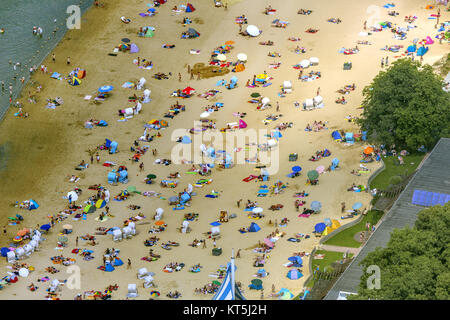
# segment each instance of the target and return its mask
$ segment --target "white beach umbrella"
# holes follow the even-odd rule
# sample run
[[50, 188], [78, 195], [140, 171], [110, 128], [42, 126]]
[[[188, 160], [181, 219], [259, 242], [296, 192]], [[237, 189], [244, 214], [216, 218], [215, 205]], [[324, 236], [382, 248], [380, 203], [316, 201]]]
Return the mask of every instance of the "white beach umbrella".
[[268, 146], [271, 147], [275, 146], [277, 145], [277, 141], [275, 139], [272, 139], [268, 140]]
[[206, 118], [210, 116], [210, 113], [206, 111], [200, 114], [200, 118]]
[[300, 63], [300, 66], [304, 68], [306, 68], [310, 66], [310, 61], [306, 59], [304, 61], [303, 59]]
[[19, 275], [22, 277], [27, 277], [29, 274], [29, 270], [26, 268], [23, 268], [19, 269]]
[[361, 32], [357, 35], [364, 37], [368, 36], [368, 33], [366, 32]]
[[78, 194], [74, 191], [70, 191], [69, 193], [68, 191], [67, 197], [70, 198], [71, 196], [71, 201], [76, 201], [78, 198]]
[[263, 208], [260, 207], [256, 207], [252, 209], [252, 212], [255, 213], [259, 213], [263, 212]]
[[159, 215], [163, 214], [164, 210], [161, 208], [157, 208], [156, 211], [157, 214]]
[[317, 104], [319, 104], [323, 102], [323, 98], [319, 95], [314, 98], [314, 102]]
[[227, 57], [223, 54], [219, 54], [217, 57], [218, 60], [221, 61], [226, 61], [227, 59]]
[[255, 37], [259, 35], [260, 33], [259, 28], [257, 26], [253, 25], [248, 25], [246, 29], [246, 31], [250, 36]]
[[306, 107], [311, 107], [315, 104], [314, 103], [313, 99], [306, 99], [305, 102]]
[[271, 100], [267, 97], [264, 97], [261, 101], [264, 105], [269, 103], [270, 101]]
[[247, 55], [244, 53], [240, 53], [237, 55], [237, 59], [241, 61], [247, 61]]

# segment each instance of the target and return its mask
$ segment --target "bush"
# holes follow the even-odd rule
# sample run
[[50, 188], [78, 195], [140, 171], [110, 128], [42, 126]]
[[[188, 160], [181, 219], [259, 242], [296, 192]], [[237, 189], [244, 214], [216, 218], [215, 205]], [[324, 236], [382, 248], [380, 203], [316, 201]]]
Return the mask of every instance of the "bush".
[[389, 182], [391, 183], [389, 184], [396, 185], [400, 184], [403, 180], [404, 179], [400, 176], [396, 175], [391, 177]]

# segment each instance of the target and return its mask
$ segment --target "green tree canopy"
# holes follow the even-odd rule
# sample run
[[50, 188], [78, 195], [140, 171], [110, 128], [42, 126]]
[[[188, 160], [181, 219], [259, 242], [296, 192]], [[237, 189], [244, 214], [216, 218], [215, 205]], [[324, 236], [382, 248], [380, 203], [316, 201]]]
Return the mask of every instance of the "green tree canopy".
[[[426, 209], [420, 212], [413, 228], [407, 228], [399, 230], [394, 230], [386, 248], [379, 248], [368, 254], [361, 264], [364, 270], [357, 295], [348, 299], [372, 299], [395, 300], [446, 300], [450, 299], [450, 202], [443, 206], [437, 206]], [[367, 289], [367, 279], [371, 274], [365, 272], [370, 265], [376, 265], [380, 268], [381, 276], [381, 289]]]
[[367, 131], [368, 140], [375, 143], [390, 145], [394, 143], [398, 146], [408, 148], [411, 152], [423, 145], [431, 149], [440, 137], [450, 137], [450, 94], [443, 90], [443, 79], [434, 73], [430, 65], [421, 66], [419, 62], [415, 62], [408, 59], [402, 59], [393, 63], [389, 69], [381, 72], [377, 75], [370, 86], [364, 88], [363, 93], [364, 98], [362, 105], [364, 109], [359, 122], [363, 131]]

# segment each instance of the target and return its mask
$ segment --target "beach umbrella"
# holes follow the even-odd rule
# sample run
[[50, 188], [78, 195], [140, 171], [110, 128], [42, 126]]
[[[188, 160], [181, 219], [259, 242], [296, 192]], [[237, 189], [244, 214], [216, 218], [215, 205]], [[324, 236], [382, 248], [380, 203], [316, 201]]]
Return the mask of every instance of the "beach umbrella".
[[92, 213], [96, 211], [96, 209], [95, 205], [89, 204], [88, 205], [87, 204], [83, 210], [84, 213]]
[[178, 201], [179, 200], [178, 196], [173, 196], [169, 198], [169, 203], [174, 203]]
[[361, 202], [357, 202], [353, 204], [352, 209], [357, 210], [363, 207], [363, 204]]
[[300, 271], [300, 270], [296, 269], [294, 269], [290, 270], [287, 274], [287, 278], [292, 279], [290, 280], [295, 280], [299, 279], [304, 276], [303, 275]]
[[29, 270], [26, 268], [23, 268], [19, 269], [19, 276], [23, 277], [27, 277], [29, 274]]
[[235, 44], [235, 42], [231, 40], [227, 41], [226, 40], [225, 45], [231, 45]]
[[297, 173], [301, 171], [303, 169], [299, 166], [294, 166], [293, 168], [292, 166], [292, 171], [295, 173]]
[[7, 257], [7, 253], [11, 250], [10, 249], [6, 247], [2, 247], [0, 250], [1, 256], [3, 257]]
[[70, 200], [74, 202], [75, 201], [78, 199], [78, 194], [74, 191], [70, 191], [69, 193], [68, 191], [67, 197]]
[[200, 114], [200, 118], [206, 118], [210, 116], [210, 113], [206, 111]]
[[368, 155], [374, 152], [374, 151], [373, 147], [368, 146], [368, 148], [367, 146], [364, 150], [364, 154]]
[[293, 264], [297, 265], [301, 266], [302, 264], [302, 258], [299, 256], [290, 256], [292, 257], [288, 258], [289, 261], [295, 263]]
[[51, 227], [51, 225], [49, 224], [45, 224], [41, 226], [40, 229], [46, 231], [48, 231]]
[[312, 210], [316, 211], [320, 211], [320, 210], [322, 206], [320, 202], [318, 201], [313, 201], [310, 206]]
[[315, 170], [312, 170], [308, 172], [307, 175], [309, 180], [315, 180], [319, 177], [319, 173]]
[[165, 224], [165, 222], [161, 220], [158, 221], [157, 222], [156, 220], [155, 225], [160, 226]]
[[66, 224], [64, 226], [63, 224], [63, 229], [70, 230], [72, 230], [72, 225]]
[[269, 239], [268, 238], [264, 238], [264, 243], [271, 248], [272, 248], [274, 247], [274, 243]]
[[246, 31], [250, 36], [255, 37], [259, 35], [260, 33], [260, 31], [258, 27], [254, 25], [248, 25], [246, 29]]
[[256, 207], [252, 209], [252, 212], [255, 213], [262, 213], [263, 212], [263, 208], [259, 207]]
[[182, 90], [182, 92], [188, 95], [189, 95], [195, 91], [195, 89], [189, 86], [187, 87], [186, 88]]
[[101, 87], [97, 90], [102, 93], [106, 93], [111, 91], [113, 90], [113, 86], [109, 85], [105, 85]]
[[160, 296], [160, 292], [156, 291], [151, 291], [150, 294], [152, 297], [159, 297]]
[[212, 280], [212, 284], [219, 286], [221, 285], [221, 282], [217, 281], [218, 280], [214, 280], [213, 282]]
[[305, 59], [300, 62], [300, 66], [303, 68], [306, 68], [310, 66], [310, 61], [306, 59]]
[[81, 80], [79, 78], [75, 77], [73, 77], [71, 84], [71, 85], [76, 86], [81, 84]]
[[262, 285], [262, 280], [258, 279], [254, 279], [250, 282], [254, 285], [257, 286]]
[[325, 168], [322, 164], [320, 167], [319, 165], [316, 169], [316, 171], [320, 174], [324, 172], [325, 170]]
[[314, 228], [315, 232], [320, 233], [321, 233], [325, 230], [326, 226], [326, 224], [324, 223], [319, 223], [315, 225]]
[[63, 243], [67, 242], [68, 238], [65, 236], [60, 236], [58, 239], [59, 242], [63, 242]]
[[311, 57], [309, 60], [311, 64], [319, 64], [319, 58], [315, 57]]
[[259, 74], [255, 77], [258, 79], [264, 80], [268, 78], [268, 75], [263, 73], [261, 74]]
[[99, 209], [105, 207], [106, 205], [106, 201], [102, 199], [99, 199], [96, 203], [95, 207]]
[[185, 136], [182, 137], [182, 139], [181, 143], [184, 144], [190, 144], [192, 142], [191, 138], [185, 135]]
[[244, 53], [240, 53], [237, 55], [237, 59], [241, 61], [247, 61], [247, 57], [248, 58], [246, 54]]
[[226, 61], [227, 59], [225, 55], [223, 54], [219, 54], [216, 58], [218, 59], [216, 60], [222, 61]]
[[278, 140], [279, 138], [283, 137], [283, 136], [279, 130], [275, 130], [272, 134], [272, 137]]
[[25, 229], [20, 230], [17, 232], [17, 236], [23, 237], [24, 236], [29, 232], [29, 230], [25, 228]]
[[154, 174], [148, 174], [147, 177], [149, 179], [154, 179], [158, 177]]
[[251, 94], [251, 97], [255, 98], [260, 97], [260, 94], [256, 92], [255, 92]]
[[219, 226], [222, 224], [220, 222], [216, 221], [213, 222], [209, 224], [212, 226]]
[[20, 242], [24, 239], [23, 238], [19, 236], [15, 236], [13, 239], [14, 242]]
[[129, 43], [130, 41], [130, 39], [128, 38], [122, 38], [121, 41], [125, 43]]

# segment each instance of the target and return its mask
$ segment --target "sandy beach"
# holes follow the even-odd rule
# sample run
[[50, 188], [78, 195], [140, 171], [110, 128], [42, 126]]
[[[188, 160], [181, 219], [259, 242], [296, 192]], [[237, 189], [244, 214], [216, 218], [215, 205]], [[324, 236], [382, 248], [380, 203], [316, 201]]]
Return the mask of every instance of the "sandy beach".
[[[10, 110], [0, 126], [0, 144], [5, 143], [10, 153], [7, 172], [0, 173], [0, 192], [1, 222], [6, 226], [10, 217], [19, 214], [25, 218], [21, 224], [7, 227], [7, 233], [0, 237], [2, 247], [7, 246], [20, 229], [49, 223], [51, 217], [67, 207], [68, 201], [62, 198], [76, 186], [84, 190], [76, 205], [80, 205], [96, 192], [87, 188], [98, 183], [110, 190], [111, 200], [108, 204], [112, 216], [103, 223], [95, 220], [101, 210], [87, 216], [87, 220], [74, 221], [71, 216], [55, 225], [44, 238], [39, 250], [21, 261], [33, 266], [36, 271], [0, 291], [1, 299], [44, 299], [49, 282], [39, 283], [37, 278], [67, 279], [66, 266], [52, 264], [50, 257], [58, 255], [74, 258], [81, 271], [81, 288], [73, 291], [63, 286], [58, 298], [71, 300], [79, 293], [91, 290], [103, 291], [109, 285], [118, 284], [119, 288], [111, 294], [113, 299], [125, 299], [128, 284], [137, 283], [140, 299], [149, 299], [151, 290], [158, 290], [164, 300], [168, 292], [177, 290], [182, 293], [181, 299], [212, 299], [212, 294], [196, 294], [193, 290], [216, 280], [208, 275], [228, 262], [232, 251], [242, 250], [236, 261], [236, 280], [241, 282], [246, 299], [260, 299], [261, 291], [249, 290], [248, 286], [259, 268], [253, 266], [256, 245], [276, 229], [284, 233], [268, 256], [264, 267], [269, 274], [263, 281], [265, 298], [269, 299], [272, 284], [278, 290], [286, 288], [296, 295], [302, 292], [305, 279], [309, 277], [309, 256], [303, 257], [302, 279], [291, 280], [286, 277], [289, 268], [283, 266], [294, 252], [311, 252], [319, 241], [312, 233], [316, 224], [327, 218], [339, 220], [342, 225], [352, 220], [340, 220], [342, 201], [349, 208], [357, 200], [370, 209], [370, 193], [346, 191], [353, 183], [365, 185], [370, 174], [356, 176], [349, 173], [359, 167], [364, 143], [349, 146], [334, 141], [330, 133], [335, 130], [358, 133], [358, 127], [345, 116], [359, 116], [363, 89], [381, 71], [380, 58], [388, 56], [391, 63], [400, 57], [414, 38], [435, 37], [437, 31], [428, 16], [437, 11], [424, 9], [431, 1], [412, 0], [394, 2], [398, 17], [389, 16], [383, 0], [305, 1], [287, 0], [280, 2], [245, 0], [228, 2], [228, 8], [215, 8], [213, 1], [192, 0], [195, 12], [174, 14], [172, 7], [183, 3], [169, 1], [156, 9], [158, 13], [152, 17], [138, 16], [148, 9], [146, 0], [106, 1], [105, 8], [92, 8], [83, 16], [81, 30], [70, 30], [55, 50], [56, 62], [52, 63], [50, 55], [44, 62], [50, 73], [35, 72], [32, 79], [43, 86], [36, 104], [27, 103], [28, 91], [34, 91], [36, 86], [25, 88], [21, 101], [30, 115], [27, 119], [13, 117], [16, 110]], [[225, 105], [212, 115], [219, 129], [239, 119], [232, 114], [245, 111], [248, 128], [273, 130], [281, 122], [293, 122], [293, 126], [284, 130], [278, 146], [279, 170], [266, 182], [242, 182], [243, 177], [259, 173], [255, 163], [237, 164], [229, 169], [214, 168], [208, 178], [212, 183], [193, 190], [197, 193], [185, 210], [172, 210], [167, 200], [198, 180], [202, 176], [186, 174], [191, 164], [165, 166], [154, 164], [155, 159], [170, 158], [176, 142], [171, 139], [173, 129], [191, 129], [206, 106], [220, 101]], [[229, 40], [235, 41], [228, 61], [235, 61], [237, 54], [243, 52], [248, 56], [244, 71], [200, 80], [191, 80], [186, 68], [200, 62], [208, 65], [211, 51]], [[147, 217], [136, 223], [137, 236], [114, 243], [110, 234], [96, 236], [96, 247], [80, 240], [78, 248], [93, 250], [94, 260], [84, 261], [81, 256], [71, 253], [77, 236], [95, 233], [97, 227], [123, 227], [123, 221], [140, 213]], [[84, 171], [73, 170], [83, 160], [90, 163], [89, 149], [94, 149], [105, 142], [105, 138], [118, 141], [118, 153], [99, 152], [101, 164], [108, 160], [128, 168], [129, 183], [115, 186], [107, 184], [107, 174], [112, 170], [95, 162]], [[144, 133], [144, 124], [153, 119], [165, 119], [170, 124], [151, 142], [140, 141], [139, 145], [159, 150], [155, 157], [150, 150], [141, 158], [145, 170], [139, 170], [139, 163], [131, 161], [130, 146]], [[403, 17], [416, 14], [415, 28], [408, 31], [407, 40], [395, 40], [388, 29], [362, 38], [363, 22], [372, 19], [405, 25]], [[135, 82], [142, 77], [147, 80], [146, 87], [151, 90], [151, 102], [143, 105], [142, 111], [126, 122], [118, 122], [117, 110], [134, 106], [127, 98], [133, 94], [142, 95], [142, 91], [121, 87], [127, 81]], [[238, 216], [221, 225], [221, 237], [215, 244], [224, 250], [220, 256], [212, 256], [213, 240], [206, 239], [206, 248], [188, 246], [195, 239], [203, 239], [222, 210]], [[321, 213], [307, 218], [299, 217], [294, 205], [294, 194], [304, 190], [308, 193], [305, 206], [316, 200], [322, 203]], [[291, 66], [311, 57], [319, 57], [320, 63], [304, 71], [321, 71], [321, 78], [310, 82], [298, 81], [298, 71]], [[170, 93], [188, 86], [195, 88], [196, 96], [177, 100], [187, 108], [172, 119], [163, 118], [164, 113], [177, 101]], [[320, 165], [328, 167], [334, 157], [340, 159], [340, 170], [322, 173], [317, 186], [305, 185], [306, 173]], [[126, 263], [110, 273], [99, 270], [105, 249], [120, 249], [119, 257]], [[64, 80], [51, 79], [50, 74], [55, 71], [65, 76], [76, 67], [86, 69], [86, 75], [80, 86], [71, 86]], [[243, 14], [247, 16], [248, 24], [257, 25], [263, 32], [257, 37], [241, 37], [235, 18]], [[111, 199], [129, 186], [136, 186], [138, 191], [159, 191], [164, 199], [135, 194], [120, 203]], [[293, 105], [315, 96], [318, 89], [325, 102], [325, 108], [305, 112]], [[448, 43], [440, 44], [436, 41], [424, 57], [424, 63], [434, 64], [448, 52]], [[260, 184], [273, 185], [278, 179], [289, 185], [281, 194], [257, 197]], [[115, 86], [111, 96], [98, 105], [83, 98], [94, 93], [103, 85]], [[118, 52], [117, 56], [108, 55], [126, 36], [141, 49], [135, 54]], [[154, 224], [153, 216], [157, 208], [163, 208], [167, 230], [156, 234], [147, 233]], [[247, 80], [265, 71], [272, 78], [270, 87], [246, 88]], [[248, 199], [259, 203], [265, 217], [258, 220], [249, 219], [243, 209]], [[154, 273], [156, 288], [143, 288], [135, 273], [143, 267]], [[272, 108], [260, 111], [247, 102], [254, 91], [271, 100]], [[65, 223], [74, 226], [64, 250], [55, 250], [57, 240]], [[198, 219], [190, 223], [191, 233], [182, 234], [177, 230], [183, 222], [183, 214], [198, 213]], [[356, 90], [346, 95], [346, 105], [336, 104], [337, 90], [354, 82]], [[160, 188], [159, 182], [173, 172], [180, 172], [177, 188]], [[19, 210], [13, 203], [35, 199], [40, 205], [36, 211]], [[306, 133], [305, 126], [315, 121], [327, 121], [327, 130]], [[230, 90], [215, 85], [222, 78], [229, 81], [232, 76], [239, 78], [237, 88]], [[45, 108], [46, 98], [62, 97], [65, 103], [53, 110]], [[338, 52], [342, 48], [354, 48], [358, 41], [370, 41], [371, 45], [358, 45], [359, 53], [348, 56]], [[138, 56], [154, 62], [151, 70], [139, 69], [133, 62]], [[84, 128], [84, 122], [92, 118], [109, 122], [107, 127]], [[292, 81], [294, 91], [281, 98], [278, 93], [284, 80]], [[152, 38], [137, 37], [137, 33], [142, 26], [152, 26], [156, 29]], [[180, 34], [189, 27], [195, 28], [201, 36], [194, 39], [180, 39]], [[318, 150], [331, 150], [331, 156], [315, 162], [307, 160]], [[167, 273], [162, 270], [170, 262], [184, 263], [185, 267], [179, 272]], [[240, 234], [237, 229], [248, 226], [255, 221], [261, 228], [260, 232]], [[141, 261], [150, 248], [162, 257], [155, 262]], [[208, 101], [196, 95], [212, 89], [221, 91]], [[300, 177], [286, 178], [295, 164], [303, 167]], [[169, 251], [162, 249], [160, 243], [174, 240], [181, 244]], [[404, 45], [398, 54], [379, 49], [386, 45]], [[161, 238], [155, 247], [146, 247], [143, 242], [153, 235]], [[312, 236], [297, 243], [286, 240], [298, 233]], [[278, 120], [265, 125], [263, 121], [269, 114], [283, 114]], [[285, 28], [271, 27], [272, 21], [277, 18], [290, 24]], [[287, 217], [290, 221], [285, 228], [268, 223]], [[143, 180], [150, 173], [157, 175], [156, 184], [146, 185]], [[151, 77], [157, 72], [172, 73], [169, 79], [158, 80]], [[372, 5], [379, 6], [379, 17], [373, 18], [367, 8]], [[203, 267], [200, 273], [187, 272], [197, 262]], [[441, 6], [441, 22], [448, 21], [449, 13]], [[277, 11], [267, 16], [262, 12], [270, 4]], [[381, 165], [377, 161], [365, 165], [373, 172]], [[296, 14], [300, 8], [313, 10], [309, 16]], [[61, 272], [52, 275], [44, 270], [53, 265]], [[221, 193], [218, 198], [204, 198], [213, 190]], [[2, 275], [7, 273], [8, 262], [1, 260]], [[186, 16], [193, 20], [192, 24], [183, 27], [182, 20]], [[289, 162], [290, 153], [299, 153], [297, 162]], [[296, 45], [307, 48], [305, 53], [295, 54]], [[280, 211], [268, 210], [274, 204], [285, 205]], [[272, 40], [274, 46], [261, 46], [258, 42]], [[26, 288], [32, 282], [40, 288], [33, 292]], [[344, 62], [352, 62], [352, 70], [343, 70]], [[68, 182], [71, 175], [81, 177], [77, 183]], [[328, 18], [340, 18], [342, 22], [338, 24], [328, 22]], [[121, 23], [120, 16], [131, 18], [130, 24]], [[281, 57], [268, 57], [268, 51], [281, 53]], [[164, 43], [176, 45], [173, 49], [161, 48]], [[319, 29], [315, 34], [305, 33], [308, 28]], [[131, 204], [142, 207], [134, 211], [126, 207]], [[279, 61], [282, 65], [276, 69], [268, 66]], [[289, 41], [288, 37], [300, 37], [300, 42]], [[201, 50], [199, 55], [189, 53], [191, 49]], [[127, 269], [127, 259], [132, 261], [131, 269]], [[235, 203], [243, 198], [240, 208]], [[65, 64], [70, 55], [71, 65]]]

